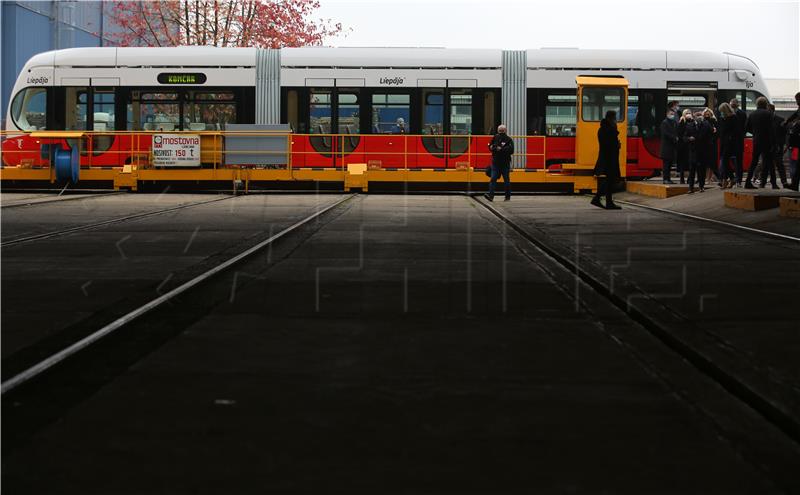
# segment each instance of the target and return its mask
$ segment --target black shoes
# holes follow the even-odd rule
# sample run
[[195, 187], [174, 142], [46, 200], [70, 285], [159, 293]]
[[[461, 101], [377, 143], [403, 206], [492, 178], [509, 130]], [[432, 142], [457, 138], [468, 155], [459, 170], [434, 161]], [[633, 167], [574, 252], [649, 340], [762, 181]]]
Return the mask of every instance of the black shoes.
[[756, 185], [755, 187], [751, 182], [746, 182], [744, 186], [745, 189], [756, 189]]
[[665, 184], [675, 184], [673, 183], [675, 182], [670, 179], [666, 179], [668, 180], [663, 180], [662, 183]]
[[509, 197], [505, 197], [504, 201], [507, 202], [511, 200], [511, 198]]
[[591, 200], [590, 204], [599, 208], [610, 210], [618, 210], [623, 209], [617, 205], [612, 201], [608, 201], [604, 207], [600, 200], [601, 199], [595, 197]]
[[493, 196], [491, 196], [487, 193], [486, 193], [483, 195], [488, 201], [493, 202]]

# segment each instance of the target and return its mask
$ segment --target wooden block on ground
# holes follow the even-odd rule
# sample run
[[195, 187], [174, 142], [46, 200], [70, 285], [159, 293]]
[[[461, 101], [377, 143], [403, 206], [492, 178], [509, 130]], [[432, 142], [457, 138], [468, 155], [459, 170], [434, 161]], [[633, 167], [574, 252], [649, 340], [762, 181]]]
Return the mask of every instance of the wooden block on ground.
[[780, 196], [776, 194], [772, 194], [766, 191], [725, 191], [724, 199], [725, 206], [749, 211], [757, 211], [779, 207]]
[[800, 218], [800, 196], [785, 197], [780, 197], [779, 207], [780, 209], [780, 216], [787, 217], [796, 218]]
[[626, 190], [632, 193], [665, 199], [671, 197], [688, 193], [688, 185], [674, 184], [667, 184], [638, 181], [626, 181]]

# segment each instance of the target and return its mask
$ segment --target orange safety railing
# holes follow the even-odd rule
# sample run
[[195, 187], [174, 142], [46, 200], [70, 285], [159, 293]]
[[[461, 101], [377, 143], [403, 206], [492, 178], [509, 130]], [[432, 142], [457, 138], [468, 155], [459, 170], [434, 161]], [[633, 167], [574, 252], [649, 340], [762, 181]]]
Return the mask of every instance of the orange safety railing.
[[[202, 168], [271, 168], [278, 169], [309, 168], [327, 168], [344, 171], [349, 164], [358, 163], [367, 164], [370, 169], [473, 169], [486, 166], [490, 161], [491, 154], [487, 146], [491, 136], [483, 135], [346, 134], [298, 134], [273, 131], [54, 131], [41, 130], [28, 132], [14, 131], [0, 131], [2, 143], [2, 162], [4, 167], [41, 168], [51, 167], [50, 157], [42, 152], [42, 146], [59, 144], [67, 148], [79, 146], [81, 168], [121, 168], [127, 165], [140, 169], [154, 168], [151, 142], [155, 134], [171, 134], [199, 136], [201, 140], [200, 159]], [[523, 157], [526, 169], [546, 170], [546, 138], [542, 136], [511, 136], [516, 144], [516, 161]], [[285, 136], [287, 152], [255, 149], [246, 151], [226, 150], [225, 139], [232, 136], [243, 137], [268, 137]], [[277, 165], [250, 164], [240, 165], [226, 165], [225, 157], [235, 155], [285, 156]]]

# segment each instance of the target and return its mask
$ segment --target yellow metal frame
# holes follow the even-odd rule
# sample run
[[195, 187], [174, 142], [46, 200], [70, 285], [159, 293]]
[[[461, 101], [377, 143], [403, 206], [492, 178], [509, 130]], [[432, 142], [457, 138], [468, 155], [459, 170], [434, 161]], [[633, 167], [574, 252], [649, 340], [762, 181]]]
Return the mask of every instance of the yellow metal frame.
[[[430, 136], [414, 135], [386, 135], [288, 134], [283, 132], [225, 131], [171, 131], [170, 134], [189, 134], [201, 136], [201, 161], [209, 166], [205, 168], [153, 168], [151, 150], [142, 150], [141, 137], [150, 134], [160, 134], [160, 131], [36, 131], [28, 133], [7, 131], [0, 134], [5, 140], [27, 134], [41, 142], [49, 140], [80, 139], [79, 144], [87, 152], [82, 157], [80, 180], [111, 182], [114, 188], [136, 190], [141, 181], [169, 182], [182, 181], [242, 181], [246, 191], [252, 181], [300, 181], [341, 182], [344, 190], [360, 188], [366, 192], [370, 182], [406, 182], [410, 183], [443, 182], [471, 184], [485, 184], [490, 180], [482, 171], [468, 165], [478, 158], [491, 156], [490, 152], [473, 149], [473, 138], [487, 138], [490, 136], [464, 135], [436, 135], [441, 139], [458, 138], [468, 139], [467, 150], [463, 153], [465, 166], [444, 169], [424, 168], [408, 168], [409, 156], [429, 154], [409, 150], [409, 139]], [[231, 135], [243, 136], [286, 135], [288, 152], [285, 164], [280, 168], [266, 168], [223, 165], [224, 138]], [[530, 169], [512, 169], [512, 182], [529, 183], [572, 184], [575, 191], [596, 189], [595, 178], [568, 173], [548, 171], [546, 167], [546, 138], [542, 136], [511, 136], [518, 140], [541, 140], [541, 153], [525, 153], [526, 158], [541, 157], [544, 168]], [[296, 167], [292, 160], [292, 156], [305, 154], [319, 156], [318, 151], [296, 151], [296, 141], [303, 137], [328, 137], [339, 147], [331, 156], [331, 166], [322, 168]], [[131, 135], [131, 149], [103, 152], [123, 154], [131, 159], [129, 164], [116, 167], [92, 165], [94, 144], [98, 137]], [[54, 167], [48, 163], [45, 167], [18, 166], [0, 167], [0, 181], [55, 181]], [[362, 151], [347, 153], [343, 146], [344, 138], [357, 137], [367, 144], [370, 139], [385, 138], [403, 139], [402, 151]], [[366, 162], [370, 156], [402, 155], [403, 169], [385, 170], [378, 166], [371, 169]], [[251, 151], [246, 153], [264, 154], [281, 152]]]
[[617, 123], [620, 144], [619, 159], [621, 176], [626, 177], [627, 147], [627, 123], [628, 80], [618, 77], [603, 77], [577, 76], [576, 80], [577, 88], [577, 119], [575, 149], [576, 155], [575, 164], [566, 164], [564, 168], [570, 170], [594, 170], [599, 150], [599, 145], [597, 139], [597, 134], [601, 121], [583, 121], [583, 91], [588, 88], [620, 88], [624, 91], [621, 103], [621, 111], [625, 119]]

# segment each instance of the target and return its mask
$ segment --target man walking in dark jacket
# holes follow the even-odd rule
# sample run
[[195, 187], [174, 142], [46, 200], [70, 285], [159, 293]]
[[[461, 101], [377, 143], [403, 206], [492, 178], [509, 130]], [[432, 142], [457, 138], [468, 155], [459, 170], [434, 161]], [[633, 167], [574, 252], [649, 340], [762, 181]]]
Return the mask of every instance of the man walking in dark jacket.
[[510, 168], [511, 158], [514, 152], [514, 144], [512, 138], [507, 135], [507, 127], [501, 123], [488, 146], [492, 154], [491, 177], [488, 193], [483, 196], [490, 201], [493, 201], [497, 180], [502, 175], [505, 186], [505, 201], [509, 201], [511, 196], [510, 185]]
[[740, 108], [738, 98], [734, 98], [730, 100], [730, 105], [734, 111], [737, 120], [736, 132], [733, 138], [736, 162], [736, 186], [740, 188], [743, 177], [743, 163], [744, 142], [747, 114]]
[[[760, 157], [763, 165], [762, 176], [765, 178], [767, 174], [774, 166], [773, 151], [774, 135], [773, 120], [772, 115], [767, 108], [768, 102], [766, 98], [762, 96], [756, 99], [756, 105], [757, 109], [749, 115], [746, 125], [746, 131], [753, 135], [753, 154], [746, 181], [745, 188], [750, 189], [756, 188], [752, 183], [754, 172]], [[775, 179], [774, 171], [772, 171], [772, 185], [774, 189], [778, 188]], [[762, 180], [761, 186], [762, 188], [766, 185]]]
[[791, 184], [789, 188], [797, 191], [800, 181], [800, 166], [798, 166], [798, 150], [800, 147], [800, 92], [795, 94], [795, 98], [798, 109], [784, 121], [783, 126], [787, 135], [786, 142], [788, 149], [789, 161], [791, 177]]
[[661, 143], [660, 153], [662, 160], [662, 179], [664, 184], [672, 184], [671, 175], [671, 165], [676, 162], [677, 154], [677, 147], [678, 139], [676, 116], [674, 111], [670, 109], [667, 113], [666, 117], [660, 125]]
[[[774, 104], [769, 104], [768, 109], [772, 115], [773, 132], [772, 134], [774, 139], [773, 146], [774, 168], [781, 180], [783, 188], [790, 188], [790, 184], [787, 180], [786, 171], [783, 163], [784, 147], [786, 139], [786, 133], [784, 125], [784, 119], [775, 113], [776, 108]], [[776, 180], [775, 173], [772, 173], [770, 177], [772, 183], [775, 184]], [[765, 184], [766, 176], [762, 172], [761, 179], [761, 184]]]

